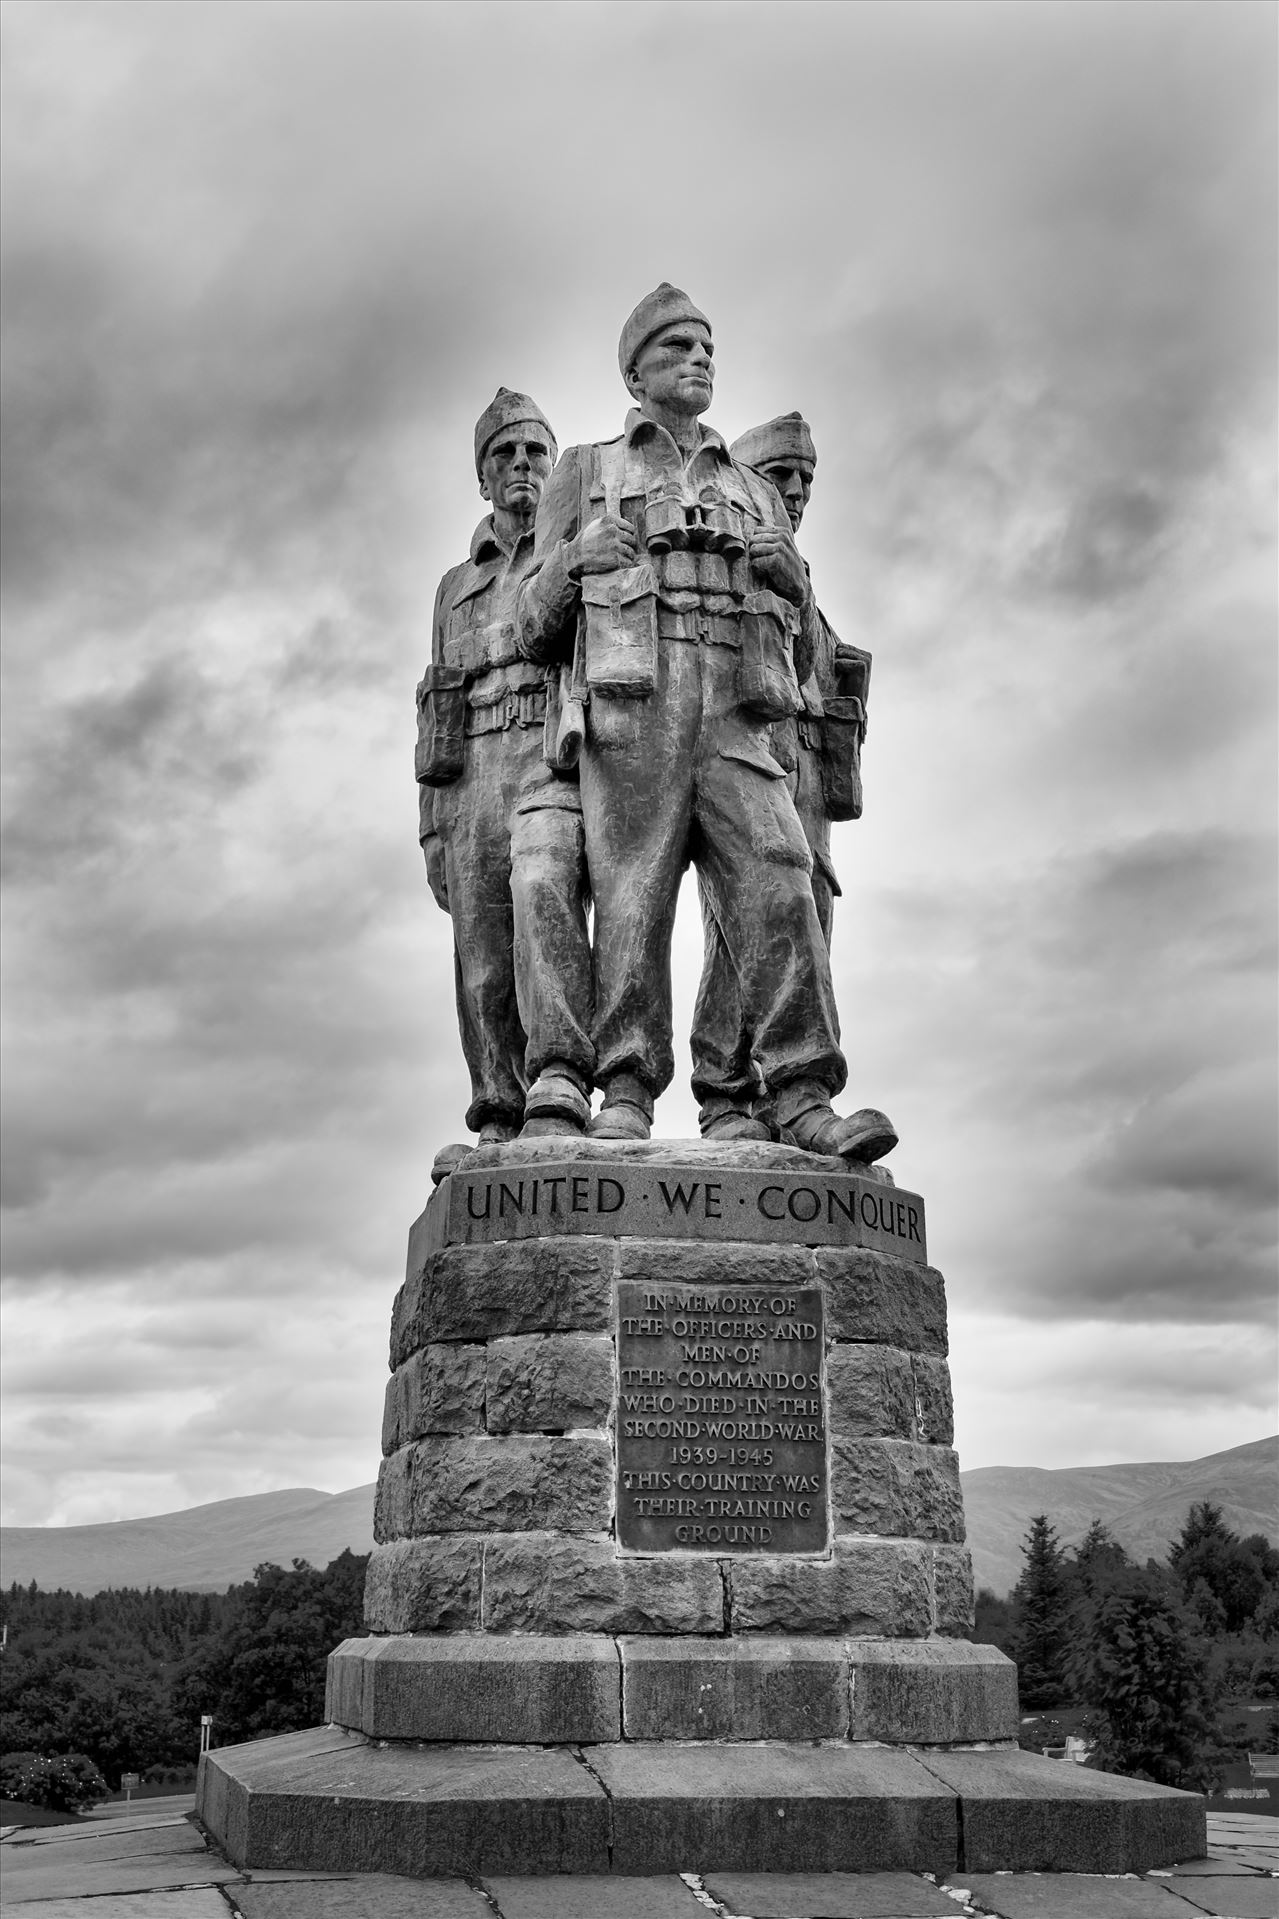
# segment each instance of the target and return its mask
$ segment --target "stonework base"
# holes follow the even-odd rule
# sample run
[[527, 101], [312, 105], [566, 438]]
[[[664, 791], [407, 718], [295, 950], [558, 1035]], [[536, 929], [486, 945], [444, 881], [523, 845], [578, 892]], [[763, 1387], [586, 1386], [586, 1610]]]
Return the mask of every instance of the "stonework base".
[[872, 1744], [631, 1742], [544, 1747], [380, 1742], [333, 1726], [209, 1753], [200, 1760], [196, 1817], [236, 1866], [423, 1875], [642, 1873], [731, 1871], [1139, 1872], [1205, 1853], [1205, 1805], [1200, 1797], [1013, 1750], [949, 1751]]
[[205, 1755], [197, 1788], [197, 1816], [237, 1866], [431, 1875], [801, 1871], [1138, 1871], [1203, 1853], [1207, 1823], [1202, 1799], [1018, 1752], [1016, 1669], [998, 1650], [969, 1643], [974, 1598], [953, 1434], [943, 1278], [927, 1261], [925, 1202], [879, 1174], [765, 1143], [567, 1141], [550, 1137], [460, 1154], [410, 1233], [405, 1280], [393, 1307], [374, 1548], [365, 1589], [365, 1636], [330, 1655], [326, 1728]]

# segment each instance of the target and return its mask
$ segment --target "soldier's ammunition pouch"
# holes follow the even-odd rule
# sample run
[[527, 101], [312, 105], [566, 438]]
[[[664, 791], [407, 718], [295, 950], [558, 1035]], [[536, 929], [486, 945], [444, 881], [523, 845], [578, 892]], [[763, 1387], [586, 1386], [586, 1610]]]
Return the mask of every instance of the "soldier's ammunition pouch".
[[656, 683], [657, 643], [657, 585], [650, 565], [644, 564], [606, 574], [587, 575], [582, 579], [584, 668], [588, 694], [620, 699], [642, 698], [652, 693]]
[[865, 706], [857, 695], [827, 695], [824, 702], [825, 716], [821, 723], [821, 781], [826, 812], [833, 822], [860, 818], [863, 810], [863, 792], [860, 762], [860, 749], [865, 730]]
[[465, 674], [460, 668], [435, 665], [429, 668], [418, 686], [416, 695], [418, 734], [415, 755], [415, 775], [418, 782], [434, 786], [451, 783], [461, 775], [464, 762], [464, 732], [466, 723]]
[[741, 646], [738, 688], [739, 701], [744, 709], [768, 721], [781, 721], [800, 711], [801, 697], [793, 665], [786, 620], [780, 602], [775, 594], [755, 591], [744, 596], [740, 621]]

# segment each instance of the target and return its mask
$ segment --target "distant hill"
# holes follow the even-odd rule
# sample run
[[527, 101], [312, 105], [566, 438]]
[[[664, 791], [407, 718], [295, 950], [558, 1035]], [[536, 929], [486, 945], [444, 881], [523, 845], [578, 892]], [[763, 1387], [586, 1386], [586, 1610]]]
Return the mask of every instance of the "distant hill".
[[[322, 1567], [345, 1548], [363, 1554], [372, 1546], [372, 1484], [335, 1494], [301, 1488], [231, 1499], [154, 1517], [88, 1526], [0, 1529], [0, 1582], [92, 1592], [121, 1586], [220, 1590], [251, 1578], [255, 1564], [270, 1561], [287, 1567], [296, 1556]], [[1138, 1562], [1164, 1557], [1193, 1500], [1211, 1499], [1223, 1508], [1228, 1524], [1243, 1536], [1259, 1531], [1279, 1541], [1279, 1436], [1190, 1462], [1134, 1464], [1058, 1469], [990, 1467], [961, 1474], [977, 1583], [1003, 1595], [1011, 1589], [1022, 1568], [1021, 1543], [1032, 1515], [1047, 1513], [1065, 1545], [1078, 1541], [1098, 1516]]]
[[1050, 1470], [999, 1466], [972, 1470], [961, 1475], [976, 1584], [1003, 1596], [1014, 1586], [1023, 1565], [1021, 1546], [1031, 1516], [1046, 1513], [1064, 1545], [1079, 1542], [1094, 1518], [1100, 1518], [1137, 1563], [1164, 1558], [1192, 1502], [1207, 1499], [1222, 1507], [1227, 1524], [1242, 1537], [1259, 1532], [1279, 1542], [1279, 1435], [1190, 1462], [1138, 1463]]
[[90, 1594], [108, 1587], [161, 1587], [217, 1591], [252, 1578], [255, 1565], [269, 1561], [288, 1567], [295, 1556], [323, 1568], [345, 1548], [364, 1554], [372, 1548], [373, 1484], [335, 1494], [300, 1488], [229, 1499], [153, 1517], [82, 1526], [0, 1528], [0, 1585], [37, 1583], [42, 1590], [66, 1589]]

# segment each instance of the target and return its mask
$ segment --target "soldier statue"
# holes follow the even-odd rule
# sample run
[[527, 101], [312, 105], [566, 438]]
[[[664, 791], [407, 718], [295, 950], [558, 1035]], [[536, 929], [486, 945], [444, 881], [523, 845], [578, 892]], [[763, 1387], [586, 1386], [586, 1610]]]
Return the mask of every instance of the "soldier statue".
[[538, 1132], [582, 1132], [589, 1118], [594, 1052], [590, 1037], [591, 977], [581, 805], [576, 776], [553, 773], [544, 755], [548, 675], [522, 655], [516, 636], [516, 596], [532, 562], [534, 519], [557, 449], [547, 418], [528, 396], [501, 388], [475, 426], [474, 454], [481, 495], [492, 507], [472, 538], [469, 557], [443, 576], [434, 605], [431, 664], [418, 689], [420, 832], [432, 894], [453, 920], [457, 1008], [472, 1094], [465, 1122], [484, 1144]]
[[[813, 893], [825, 943], [830, 948], [834, 902], [841, 891], [830, 856], [830, 822], [859, 817], [862, 809], [860, 751], [865, 732], [870, 653], [840, 641], [821, 612], [816, 615], [812, 671], [799, 690], [802, 703], [797, 715], [773, 726], [771, 750], [786, 774], [813, 861]], [[753, 1071], [736, 973], [715, 919], [703, 894], [706, 953], [692, 1031], [693, 1089], [699, 1100], [701, 1132], [710, 1137], [769, 1138], [774, 1130], [756, 1100]], [[816, 451], [810, 427], [796, 411], [749, 430], [731, 444], [731, 455], [772, 482], [780, 495], [793, 531], [797, 534], [810, 497], [816, 466]]]
[[645, 1139], [650, 1133], [654, 1102], [673, 1075], [670, 950], [677, 893], [683, 869], [692, 860], [736, 974], [757, 1088], [786, 1138], [809, 1150], [870, 1162], [897, 1143], [890, 1121], [872, 1109], [837, 1117], [831, 1099], [846, 1083], [828, 957], [811, 882], [812, 857], [784, 772], [771, 751], [770, 728], [801, 710], [800, 684], [812, 671], [818, 613], [780, 496], [699, 419], [711, 404], [714, 368], [710, 322], [685, 293], [665, 282], [638, 304], [622, 329], [618, 364], [635, 404], [618, 439], [569, 449], [554, 470], [538, 510], [533, 565], [520, 594], [519, 643], [528, 661], [569, 666], [556, 743], [560, 760], [578, 754], [587, 858], [595, 906], [593, 1043], [604, 1104], [589, 1129], [598, 1138]]

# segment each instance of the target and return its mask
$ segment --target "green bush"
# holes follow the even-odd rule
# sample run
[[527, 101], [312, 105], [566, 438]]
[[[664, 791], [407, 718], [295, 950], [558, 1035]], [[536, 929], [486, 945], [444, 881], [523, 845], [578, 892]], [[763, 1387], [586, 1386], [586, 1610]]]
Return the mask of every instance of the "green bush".
[[70, 1753], [47, 1757], [31, 1752], [6, 1754], [0, 1761], [0, 1796], [42, 1809], [73, 1813], [109, 1797], [109, 1788], [98, 1768], [83, 1753]]

